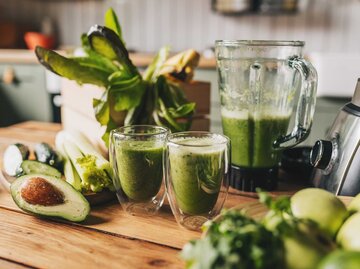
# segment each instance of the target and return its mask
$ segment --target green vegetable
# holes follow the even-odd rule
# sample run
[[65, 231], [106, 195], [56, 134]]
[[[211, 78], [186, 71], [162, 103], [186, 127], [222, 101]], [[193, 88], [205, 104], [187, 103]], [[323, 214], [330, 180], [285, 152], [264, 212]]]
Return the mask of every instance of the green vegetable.
[[184, 246], [181, 256], [186, 262], [186, 268], [191, 269], [213, 269], [217, 268], [226, 269], [265, 269], [284, 268], [284, 263], [285, 259], [283, 242], [279, 236], [270, 232], [261, 224], [243, 215], [240, 211], [232, 210], [224, 212], [219, 222], [209, 222], [206, 235], [201, 239], [192, 241]]
[[258, 191], [260, 199], [269, 209], [268, 213], [258, 222], [244, 215], [247, 211], [232, 210], [226, 211], [215, 221], [208, 222], [205, 227], [205, 234], [201, 239], [191, 241], [184, 246], [181, 256], [186, 262], [186, 268], [191, 269], [247, 269], [260, 268], [271, 269], [276, 268], [283, 269], [305, 269], [316, 268], [324, 257], [337, 247], [328, 235], [321, 230], [318, 224], [313, 221], [294, 217], [291, 211], [290, 198], [286, 196], [273, 199], [266, 193]]
[[99, 152], [92, 144], [82, 133], [78, 132], [70, 132], [70, 140], [71, 140], [77, 145], [84, 156], [91, 156], [95, 160], [95, 164], [98, 169], [106, 171], [107, 174], [111, 177], [113, 172], [110, 164]]
[[170, 48], [169, 46], [165, 46], [160, 49], [158, 53], [155, 57], [153, 61], [148, 67], [145, 71], [143, 75], [144, 80], [149, 81], [155, 82], [157, 79], [160, 73], [162, 67], [166, 61], [166, 58], [167, 60], [169, 54]]
[[97, 150], [85, 136], [77, 132], [68, 132], [62, 131], [57, 134], [56, 141], [57, 150], [61, 151], [67, 161], [65, 163], [69, 167], [64, 167], [65, 179], [78, 190], [85, 192], [99, 192], [106, 188], [113, 190], [112, 177], [113, 173], [110, 164]]
[[69, 79], [74, 80], [78, 83], [81, 84], [87, 83], [92, 84], [99, 86], [105, 87], [109, 84], [107, 79], [110, 74], [106, 72], [102, 71], [97, 68], [86, 66], [81, 65], [75, 60], [64, 57], [57, 53], [53, 51], [37, 46], [35, 50], [36, 55], [41, 64], [54, 73]]
[[96, 25], [92, 26], [88, 34], [89, 43], [92, 49], [96, 52], [113, 61], [117, 61], [121, 64], [122, 69], [127, 75], [129, 77], [140, 75], [139, 71], [137, 69], [133, 64], [129, 57], [129, 54], [119, 36], [112, 30], [108, 28], [103, 26]]
[[320, 265], [316, 268], [319, 269], [359, 269], [360, 267], [360, 252], [358, 251], [352, 251], [340, 250], [331, 253], [322, 260]]
[[20, 143], [10, 145], [5, 149], [3, 157], [3, 167], [5, 172], [10, 176], [17, 176], [18, 170], [20, 166], [23, 161], [28, 159], [29, 157], [30, 152], [28, 147]]
[[195, 109], [195, 103], [189, 103], [184, 94], [181, 84], [175, 82], [177, 77], [187, 81], [192, 77], [194, 68], [197, 64], [199, 55], [195, 51], [191, 50], [168, 59], [169, 51], [168, 45], [162, 48], [142, 76], [129, 57], [122, 35], [122, 31], [116, 15], [111, 8], [105, 13], [105, 26], [93, 25], [87, 35], [81, 35], [82, 47], [87, 55], [83, 57], [66, 58], [53, 51], [38, 47], [36, 49], [36, 54], [41, 64], [51, 71], [59, 75], [76, 81], [80, 84], [87, 83], [97, 85], [104, 88], [104, 92], [101, 98], [92, 100], [96, 119], [103, 126], [107, 126], [103, 139], [107, 145], [110, 131], [118, 126], [132, 124], [155, 124], [167, 127], [172, 131], [185, 131], [191, 127], [192, 119]]
[[81, 191], [81, 181], [80, 177], [72, 163], [67, 154], [65, 150], [64, 144], [65, 140], [65, 134], [64, 132], [60, 132], [56, 135], [55, 144], [55, 145], [60, 154], [61, 154], [64, 161], [63, 165], [64, 165], [63, 169], [65, 178], [66, 181], [74, 187], [77, 191]]
[[125, 45], [125, 43], [122, 37], [122, 30], [120, 25], [116, 14], [112, 8], [110, 8], [106, 11], [104, 20], [105, 24], [106, 27], [114, 31], [119, 37], [122, 43]]
[[20, 167], [21, 174], [29, 175], [30, 174], [37, 174], [46, 175], [54, 177], [61, 178], [61, 172], [56, 169], [53, 167], [44, 163], [38, 161], [26, 160], [24, 161], [23, 161]]
[[42, 143], [36, 144], [35, 147], [34, 151], [36, 158], [37, 161], [48, 164], [49, 165], [54, 167], [59, 170], [62, 170], [62, 160], [61, 156], [48, 144], [43, 142]]
[[11, 184], [11, 195], [18, 207], [27, 212], [37, 215], [47, 217], [59, 217], [70, 221], [79, 222], [85, 220], [90, 212], [90, 206], [88, 202], [82, 194], [74, 189], [71, 185], [61, 179], [54, 177], [41, 174], [33, 174], [29, 175], [25, 175], [20, 177]]
[[294, 216], [291, 209], [291, 199], [287, 196], [283, 196], [276, 199], [273, 199], [266, 193], [258, 191], [260, 201], [264, 203], [270, 209], [261, 222], [266, 226], [264, 227], [281, 237], [282, 241], [284, 242], [286, 266], [287, 269], [299, 269], [316, 268], [323, 257], [336, 248], [335, 244], [328, 235], [328, 234], [322, 231], [317, 223], [309, 219], [301, 219]]

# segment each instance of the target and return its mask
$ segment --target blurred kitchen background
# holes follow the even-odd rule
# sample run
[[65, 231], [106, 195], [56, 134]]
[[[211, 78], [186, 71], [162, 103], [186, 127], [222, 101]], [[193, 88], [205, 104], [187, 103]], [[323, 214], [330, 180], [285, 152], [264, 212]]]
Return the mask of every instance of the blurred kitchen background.
[[[43, 67], [38, 64], [32, 51], [26, 49], [38, 41], [58, 49], [72, 49], [80, 45], [80, 34], [87, 31], [92, 24], [103, 24], [103, 15], [108, 7], [113, 7], [120, 20], [127, 46], [141, 60], [143, 53], [154, 54], [162, 45], [170, 44], [173, 52], [194, 48], [203, 54], [203, 62], [197, 71], [195, 79], [212, 82], [211, 99], [211, 131], [221, 132], [215, 65], [212, 50], [215, 39], [259, 39], [302, 40], [306, 41], [305, 55], [313, 62], [319, 73], [319, 81], [318, 100], [313, 131], [307, 143], [312, 144], [315, 139], [323, 136], [331, 124], [339, 108], [350, 99], [355, 86], [356, 80], [360, 75], [360, 0], [354, 0], [0, 0], [0, 127], [26, 120], [61, 121], [60, 114], [61, 99], [60, 95], [60, 80], [46, 73]], [[28, 38], [26, 43], [23, 36], [28, 32], [41, 32], [47, 36]], [[146, 61], [137, 61], [142, 66]]]

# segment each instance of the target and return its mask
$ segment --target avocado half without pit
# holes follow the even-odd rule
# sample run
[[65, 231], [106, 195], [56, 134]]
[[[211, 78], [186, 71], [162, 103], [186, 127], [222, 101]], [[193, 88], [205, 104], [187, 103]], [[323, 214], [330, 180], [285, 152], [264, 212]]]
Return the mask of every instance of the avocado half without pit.
[[23, 175], [13, 182], [11, 186], [11, 195], [18, 207], [27, 212], [42, 216], [55, 217], [59, 217], [70, 221], [79, 222], [85, 220], [91, 210], [88, 202], [82, 194], [74, 189], [70, 184], [63, 180], [55, 177], [39, 174]]

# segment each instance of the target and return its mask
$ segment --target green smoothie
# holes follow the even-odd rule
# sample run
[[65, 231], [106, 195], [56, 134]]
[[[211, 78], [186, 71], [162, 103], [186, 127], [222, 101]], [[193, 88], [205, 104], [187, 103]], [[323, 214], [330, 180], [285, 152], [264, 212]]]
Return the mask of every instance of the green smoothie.
[[269, 168], [277, 165], [282, 152], [273, 150], [273, 142], [280, 136], [286, 134], [290, 119], [290, 116], [266, 115], [259, 117], [250, 117], [244, 112], [232, 112], [222, 111], [222, 119], [223, 131], [231, 140], [232, 160], [232, 164], [243, 167], [256, 168]]
[[[170, 147], [169, 151], [170, 173], [171, 181], [178, 206], [184, 213], [194, 215], [206, 214], [211, 211], [216, 203], [219, 193], [224, 174], [225, 166], [225, 146], [222, 145], [207, 147], [184, 147], [178, 148], [174, 147]], [[181, 141], [182, 144], [199, 145], [206, 145], [210, 142], [208, 138], [190, 138]]]
[[149, 200], [156, 196], [159, 191], [163, 177], [163, 170], [162, 166], [163, 154], [164, 149], [163, 145], [152, 141], [124, 141], [119, 143], [116, 149], [117, 153], [117, 163], [121, 187], [127, 197], [135, 201], [140, 202]]

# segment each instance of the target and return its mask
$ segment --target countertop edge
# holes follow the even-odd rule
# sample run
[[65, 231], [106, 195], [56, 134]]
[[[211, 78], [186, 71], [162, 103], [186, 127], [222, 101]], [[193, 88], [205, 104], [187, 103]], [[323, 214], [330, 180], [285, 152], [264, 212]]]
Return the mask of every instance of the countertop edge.
[[[14, 49], [0, 49], [0, 63], [11, 64], [37, 64], [38, 61], [34, 52], [30, 50], [18, 49], [20, 50]], [[148, 66], [151, 62], [155, 54], [149, 53], [130, 53], [130, 57], [134, 64], [139, 67], [144, 67]], [[215, 58], [209, 58], [201, 57], [198, 68], [207, 69], [214, 69], [216, 65]], [[61, 53], [65, 53], [64, 51], [60, 51]]]

